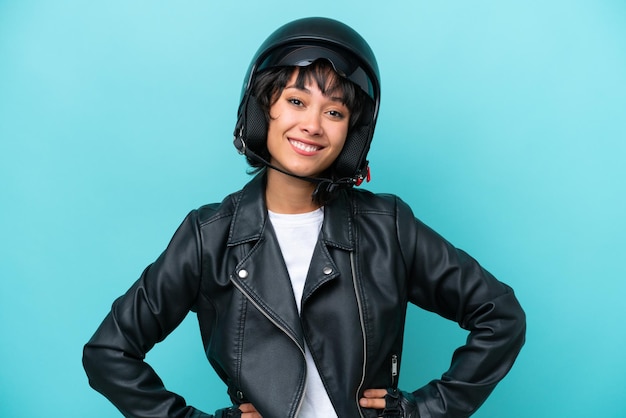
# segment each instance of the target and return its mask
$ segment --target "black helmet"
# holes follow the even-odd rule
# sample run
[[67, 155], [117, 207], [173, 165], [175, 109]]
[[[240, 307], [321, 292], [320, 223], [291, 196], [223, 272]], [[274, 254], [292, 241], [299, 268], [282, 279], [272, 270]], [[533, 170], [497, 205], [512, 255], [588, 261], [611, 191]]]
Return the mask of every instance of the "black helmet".
[[268, 126], [265, 116], [251, 92], [257, 73], [268, 68], [284, 66], [306, 66], [319, 59], [324, 59], [330, 62], [337, 73], [351, 81], [363, 90], [372, 101], [364, 105], [363, 115], [347, 137], [344, 147], [331, 168], [332, 178], [329, 183], [336, 185], [348, 185], [359, 184], [367, 174], [368, 164], [366, 157], [369, 150], [379, 109], [380, 95], [379, 72], [375, 56], [366, 41], [353, 29], [343, 23], [327, 18], [313, 17], [296, 20], [286, 24], [272, 33], [259, 48], [251, 62], [244, 81], [239, 109], [234, 142], [238, 150], [250, 158], [259, 160], [258, 155], [266, 146]]

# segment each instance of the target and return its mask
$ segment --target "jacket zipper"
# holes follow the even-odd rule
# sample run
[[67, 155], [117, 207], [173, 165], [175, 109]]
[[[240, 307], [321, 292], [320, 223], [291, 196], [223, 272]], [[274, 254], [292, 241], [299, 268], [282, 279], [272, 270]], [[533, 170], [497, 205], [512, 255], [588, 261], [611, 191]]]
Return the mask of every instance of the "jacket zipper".
[[359, 405], [359, 393], [361, 392], [362, 388], [365, 378], [366, 368], [367, 350], [365, 329], [365, 325], [363, 315], [362, 301], [358, 290], [356, 273], [354, 256], [354, 252], [350, 252], [350, 261], [352, 273], [352, 278], [359, 314], [362, 336], [363, 334], [363, 355], [362, 376], [356, 394], [356, 399], [357, 409], [361, 418], [364, 418]]
[[398, 366], [398, 356], [394, 353], [391, 358], [391, 386], [394, 388], [398, 387], [397, 386]]
[[[304, 349], [300, 346], [298, 342], [288, 331], [288, 330], [277, 322], [266, 313], [257, 302], [253, 300], [242, 287], [231, 278], [231, 281], [234, 285], [257, 309], [260, 312], [271, 322], [291, 339], [296, 345], [300, 350], [305, 359], [305, 354]], [[295, 412], [294, 417], [298, 416], [300, 412], [304, 398], [304, 394], [306, 390], [306, 375], [305, 376], [304, 385], [298, 401], [298, 405]], [[304, 372], [306, 373], [306, 367]]]

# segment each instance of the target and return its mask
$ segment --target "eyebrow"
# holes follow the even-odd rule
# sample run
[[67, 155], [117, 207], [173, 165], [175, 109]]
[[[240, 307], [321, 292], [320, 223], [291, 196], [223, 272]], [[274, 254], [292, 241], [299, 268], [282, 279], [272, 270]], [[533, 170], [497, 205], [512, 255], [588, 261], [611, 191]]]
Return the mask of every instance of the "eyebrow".
[[[284, 90], [289, 89], [294, 89], [302, 91], [310, 95], [311, 91], [305, 87], [301, 88], [294, 84], [284, 86]], [[323, 95], [328, 98], [332, 101], [338, 102], [345, 106], [343, 97], [335, 96], [331, 96]]]

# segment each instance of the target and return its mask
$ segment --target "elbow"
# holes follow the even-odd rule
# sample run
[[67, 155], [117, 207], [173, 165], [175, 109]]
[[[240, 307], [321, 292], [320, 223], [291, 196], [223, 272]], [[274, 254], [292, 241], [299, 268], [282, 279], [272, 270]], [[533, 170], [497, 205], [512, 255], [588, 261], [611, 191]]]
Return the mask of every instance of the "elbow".
[[114, 368], [110, 361], [110, 354], [107, 348], [95, 346], [87, 342], [83, 349], [82, 364], [90, 386], [97, 391], [100, 392], [106, 387], [109, 376], [114, 369]]
[[518, 312], [516, 324], [517, 324], [518, 329], [521, 341], [521, 345], [525, 344], [526, 332], [527, 326], [526, 315], [524, 311], [520, 305]]
[[92, 347], [88, 343], [83, 347], [82, 362], [83, 368], [88, 378], [89, 384], [91, 387], [95, 387], [94, 383], [97, 379], [98, 371], [98, 364], [100, 363], [97, 359], [97, 352], [98, 350]]

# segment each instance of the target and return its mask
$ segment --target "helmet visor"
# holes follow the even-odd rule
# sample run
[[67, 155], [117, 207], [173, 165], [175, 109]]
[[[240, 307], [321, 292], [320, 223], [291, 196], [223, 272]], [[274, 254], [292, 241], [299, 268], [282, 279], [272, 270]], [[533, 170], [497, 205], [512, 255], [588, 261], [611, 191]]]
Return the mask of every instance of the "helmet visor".
[[273, 50], [262, 60], [257, 69], [257, 71], [280, 66], [307, 66], [319, 59], [324, 59], [330, 62], [334, 70], [341, 76], [349, 80], [358, 86], [375, 101], [375, 94], [373, 85], [364, 68], [360, 65], [358, 60], [354, 58], [353, 54], [346, 50], [340, 51], [333, 50], [321, 45], [308, 45], [296, 45], [279, 48]]

